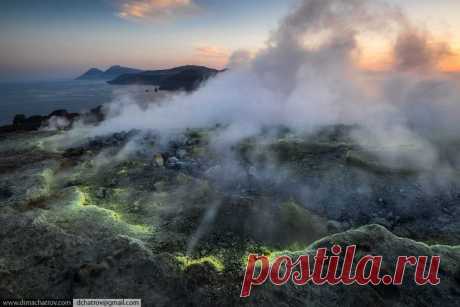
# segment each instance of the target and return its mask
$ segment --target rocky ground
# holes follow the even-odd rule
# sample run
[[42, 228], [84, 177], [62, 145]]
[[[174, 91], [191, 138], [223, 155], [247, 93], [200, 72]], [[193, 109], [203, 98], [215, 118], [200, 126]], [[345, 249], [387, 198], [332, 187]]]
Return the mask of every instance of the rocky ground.
[[[287, 131], [277, 131], [276, 136], [248, 139], [224, 150], [209, 143], [213, 130], [191, 130], [179, 133], [165, 141], [153, 133], [123, 132], [101, 137], [85, 138], [76, 143], [65, 142], [68, 131], [20, 131], [11, 128], [0, 134], [0, 297], [119, 297], [142, 298], [144, 306], [354, 306], [456, 306], [460, 298], [460, 237], [460, 177], [455, 169], [446, 172], [433, 169], [421, 170], [405, 165], [394, 167], [380, 164], [371, 153], [365, 152], [348, 138], [348, 127], [333, 127], [307, 137], [294, 136]], [[334, 244], [357, 244], [359, 252], [385, 256], [384, 271], [391, 272], [393, 260], [399, 255], [441, 255], [440, 285], [417, 287], [409, 277], [402, 286], [356, 286], [256, 287], [248, 300], [239, 298], [247, 254], [251, 252], [270, 255], [284, 252], [294, 254], [313, 253], [317, 247]], [[459, 153], [456, 147], [445, 155]]]

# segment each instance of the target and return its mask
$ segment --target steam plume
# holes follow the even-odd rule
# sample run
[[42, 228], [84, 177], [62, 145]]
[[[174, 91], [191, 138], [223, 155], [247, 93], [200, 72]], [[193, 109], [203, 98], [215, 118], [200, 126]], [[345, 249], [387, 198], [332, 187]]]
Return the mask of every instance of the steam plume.
[[[272, 33], [265, 47], [253, 58], [241, 50], [232, 57], [231, 69], [208, 81], [202, 88], [190, 95], [180, 94], [165, 97], [161, 102], [142, 106], [132, 99], [124, 97], [111, 105], [109, 119], [93, 130], [93, 135], [132, 129], [153, 130], [163, 134], [186, 128], [211, 127], [219, 123], [227, 128], [219, 136], [221, 142], [234, 143], [245, 137], [258, 134], [263, 127], [281, 125], [286, 126], [300, 133], [309, 133], [325, 125], [342, 124], [357, 124], [364, 130], [356, 135], [357, 141], [364, 146], [374, 147], [383, 146], [395, 148], [408, 143], [419, 151], [416, 164], [430, 165], [436, 163], [437, 153], [432, 144], [433, 138], [451, 137], [460, 131], [456, 116], [459, 112], [459, 83], [436, 71], [436, 62], [450, 51], [447, 44], [432, 42], [429, 32], [418, 29], [397, 9], [382, 2], [357, 0], [304, 0], [299, 2]], [[393, 68], [374, 76], [358, 68], [354, 60], [360, 49], [358, 38], [363, 34], [381, 35], [381, 31], [394, 33]], [[396, 149], [390, 155], [390, 160], [402, 153]]]

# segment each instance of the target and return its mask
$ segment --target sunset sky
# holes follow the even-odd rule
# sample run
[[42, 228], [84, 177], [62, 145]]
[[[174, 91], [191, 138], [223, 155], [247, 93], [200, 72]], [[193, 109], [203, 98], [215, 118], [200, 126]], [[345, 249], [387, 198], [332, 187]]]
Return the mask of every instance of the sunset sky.
[[[117, 64], [144, 69], [161, 68], [184, 64], [198, 64], [221, 68], [226, 66], [230, 53], [239, 49], [248, 49], [255, 52], [263, 46], [270, 33], [296, 0], [250, 0], [232, 1], [210, 0], [84, 0], [77, 1], [46, 0], [1, 0], [0, 5], [0, 81], [71, 78], [91, 67], [106, 69], [109, 65]], [[460, 26], [460, 0], [388, 0], [389, 3], [401, 5], [409, 17], [429, 30], [436, 39], [449, 42], [452, 52], [440, 65], [443, 70], [460, 71]], [[368, 41], [361, 42], [365, 51], [361, 63], [369, 69], [379, 69], [384, 66], [388, 51], [383, 44], [368, 37]]]

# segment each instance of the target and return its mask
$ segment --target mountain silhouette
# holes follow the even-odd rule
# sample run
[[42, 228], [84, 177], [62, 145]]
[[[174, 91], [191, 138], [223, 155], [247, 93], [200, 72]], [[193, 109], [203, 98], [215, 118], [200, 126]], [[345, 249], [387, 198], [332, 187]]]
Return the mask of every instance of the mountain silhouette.
[[115, 65], [104, 71], [103, 71], [97, 68], [92, 68], [77, 78], [75, 79], [78, 80], [111, 80], [116, 78], [121, 75], [126, 74], [130, 74], [142, 72], [142, 70], [126, 67], [124, 67], [119, 65]]

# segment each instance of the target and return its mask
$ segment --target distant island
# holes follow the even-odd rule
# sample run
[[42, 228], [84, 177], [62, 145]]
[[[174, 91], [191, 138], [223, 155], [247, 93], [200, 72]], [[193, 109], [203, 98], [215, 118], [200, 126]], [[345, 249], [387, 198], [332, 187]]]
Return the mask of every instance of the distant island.
[[108, 81], [116, 78], [124, 74], [133, 74], [142, 72], [142, 70], [133, 68], [126, 67], [115, 65], [104, 71], [97, 68], [92, 68], [80, 76], [75, 79], [78, 80], [103, 80]]
[[157, 86], [161, 90], [173, 91], [182, 89], [187, 91], [191, 91], [197, 88], [200, 84], [202, 82], [214, 76], [221, 71], [203, 66], [187, 65], [170, 69], [158, 70], [151, 70], [133, 74], [124, 74], [108, 82], [109, 84], [124, 85], [134, 84], [151, 85]]
[[131, 85], [135, 84], [142, 85], [154, 85], [158, 90], [174, 91], [178, 90], [193, 91], [204, 81], [225, 70], [219, 70], [203, 66], [191, 65], [181, 66], [169, 69], [155, 70], [148, 70], [144, 71], [137, 69], [119, 66], [111, 66], [106, 72], [96, 68], [91, 68], [84, 74], [76, 79], [79, 80], [104, 80], [113, 85]]

